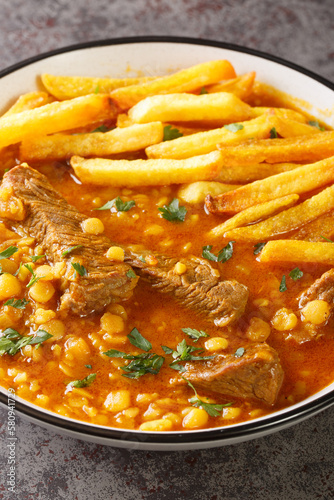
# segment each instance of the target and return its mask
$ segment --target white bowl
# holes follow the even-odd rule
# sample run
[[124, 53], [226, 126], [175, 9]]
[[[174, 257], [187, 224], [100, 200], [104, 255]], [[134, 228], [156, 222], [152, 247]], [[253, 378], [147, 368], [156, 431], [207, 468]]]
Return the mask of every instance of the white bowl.
[[[132, 38], [108, 40], [72, 46], [35, 57], [15, 65], [0, 73], [0, 93], [1, 97], [0, 110], [4, 109], [21, 94], [28, 92], [38, 87], [38, 75], [45, 73], [84, 76], [112, 76], [116, 77], [144, 75], [159, 75], [210, 60], [227, 59], [231, 61], [238, 74], [255, 70], [258, 79], [279, 89], [305, 102], [304, 110], [334, 128], [334, 85], [323, 78], [291, 63], [256, 51], [233, 45], [210, 41], [193, 39], [157, 37], [141, 38]], [[334, 404], [334, 383], [305, 400], [288, 408], [254, 420], [221, 428], [182, 432], [149, 432], [126, 430], [94, 425], [56, 415], [17, 397], [16, 402], [16, 412], [33, 422], [70, 436], [102, 444], [135, 449], [172, 450], [210, 448], [239, 442], [263, 436], [280, 430], [310, 417]], [[0, 387], [0, 403], [7, 405], [7, 391]]]

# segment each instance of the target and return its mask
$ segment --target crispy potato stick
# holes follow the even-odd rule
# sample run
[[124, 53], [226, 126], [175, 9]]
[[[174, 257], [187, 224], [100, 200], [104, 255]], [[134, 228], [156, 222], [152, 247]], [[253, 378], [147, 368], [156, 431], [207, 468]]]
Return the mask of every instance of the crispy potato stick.
[[113, 101], [106, 95], [91, 95], [62, 102], [54, 102], [35, 109], [25, 111], [11, 115], [7, 117], [0, 118], [0, 148], [19, 142], [26, 138], [42, 134], [40, 133], [48, 134], [76, 128], [107, 119], [112, 119], [116, 118], [116, 111]]
[[267, 243], [258, 257], [259, 262], [303, 262], [334, 265], [334, 247], [333, 243], [327, 242], [312, 242], [300, 240], [275, 240]]
[[217, 145], [222, 152], [224, 159], [224, 164], [229, 165], [237, 165], [241, 163], [258, 163], [266, 161], [268, 163], [286, 162], [317, 161], [328, 157], [334, 155], [334, 131], [325, 131], [319, 134], [311, 134], [295, 137], [254, 140], [232, 147], [228, 147], [223, 143]]
[[286, 119], [276, 116], [276, 124], [275, 128], [277, 133], [284, 138], [286, 137], [305, 136], [303, 135], [318, 134], [322, 132], [319, 128], [287, 118]]
[[205, 62], [177, 72], [170, 75], [157, 78], [153, 81], [141, 84], [117, 89], [111, 92], [111, 96], [117, 103], [122, 110], [129, 109], [141, 100], [149, 96], [159, 94], [190, 92], [210, 84], [216, 83], [221, 80], [235, 78], [236, 74], [232, 64], [225, 60], [211, 61]]
[[86, 160], [77, 156], [71, 157], [71, 164], [77, 176], [82, 182], [98, 185], [111, 185], [115, 187], [125, 186], [129, 187], [147, 185], [161, 185], [177, 183], [188, 183], [195, 180], [211, 180], [215, 178], [222, 165], [221, 156], [217, 150], [212, 153], [184, 160], [166, 160], [162, 159], [154, 160], [114, 160], [99, 158]]
[[2, 116], [3, 117], [7, 116], [27, 110], [34, 109], [50, 103], [54, 101], [54, 98], [45, 92], [38, 91], [33, 92], [21, 95], [17, 100]]
[[117, 117], [116, 125], [118, 128], [122, 128], [127, 127], [134, 124], [133, 123], [133, 122], [129, 117], [127, 113], [119, 113]]
[[224, 165], [217, 179], [222, 182], [244, 184], [258, 180], [283, 172], [295, 169], [302, 165], [291, 163], [278, 163], [274, 164], [260, 163], [259, 164], [247, 165], [249, 164], [230, 167]]
[[296, 206], [283, 211], [276, 215], [256, 224], [250, 226], [233, 229], [225, 233], [226, 237], [234, 240], [253, 241], [265, 241], [279, 235], [298, 228], [328, 211], [334, 209], [334, 184], [317, 194]]
[[300, 113], [291, 109], [285, 108], [258, 107], [252, 107], [252, 113], [254, 118], [258, 116], [265, 114], [272, 114], [284, 120], [288, 119], [296, 121], [302, 123], [307, 123], [306, 117]]
[[242, 128], [234, 132], [225, 127], [197, 133], [185, 137], [181, 137], [170, 141], [166, 141], [146, 148], [146, 153], [149, 158], [173, 158], [177, 159], [190, 157], [208, 153], [217, 149], [217, 143], [232, 144], [237, 144], [253, 137], [262, 138], [269, 137], [271, 128], [272, 128], [276, 117], [264, 115], [255, 119], [240, 123]]
[[224, 184], [220, 182], [210, 181], [197, 181], [189, 184], [183, 185], [178, 191], [178, 197], [183, 201], [194, 204], [200, 202], [204, 202], [205, 198], [207, 194], [216, 195], [236, 188], [240, 185]]
[[20, 152], [20, 158], [25, 160], [50, 159], [57, 159], [68, 158], [75, 155], [84, 156], [102, 156], [143, 149], [149, 145], [163, 141], [163, 127], [161, 122], [153, 122], [148, 124], [134, 125], [124, 128], [116, 128], [110, 131], [104, 133], [98, 132], [70, 135], [62, 134], [57, 134], [24, 140], [21, 145]]
[[297, 194], [292, 194], [277, 199], [255, 205], [240, 212], [223, 223], [213, 228], [208, 234], [211, 236], [223, 236], [225, 232], [245, 225], [256, 221], [268, 216], [272, 215], [283, 208], [287, 208], [293, 205], [298, 201], [299, 197]]
[[236, 213], [249, 207], [255, 204], [264, 202], [290, 194], [299, 194], [307, 192], [325, 185], [334, 181], [334, 155], [333, 157], [311, 164], [301, 166], [290, 171], [280, 173], [254, 182], [241, 187], [236, 190], [213, 197], [209, 195], [206, 199], [206, 205], [210, 212], [215, 213], [219, 212]]
[[255, 72], [250, 72], [232, 79], [205, 87], [205, 89], [208, 93], [217, 92], [230, 92], [238, 97], [243, 100], [251, 94], [256, 74]]
[[95, 93], [103, 94], [104, 93], [108, 94], [118, 88], [136, 84], [139, 84], [154, 80], [154, 77], [128, 78], [105, 78], [89, 77], [67, 76], [59, 76], [48, 74], [43, 74], [41, 77], [42, 82], [48, 92], [60, 100], [64, 100]]
[[147, 123], [152, 121], [175, 122], [196, 122], [200, 121], [213, 122], [218, 122], [221, 124], [248, 120], [251, 116], [251, 107], [243, 102], [232, 93], [222, 92], [209, 94], [197, 95], [183, 93], [151, 96], [142, 100], [129, 110], [128, 114], [131, 120], [136, 123]]

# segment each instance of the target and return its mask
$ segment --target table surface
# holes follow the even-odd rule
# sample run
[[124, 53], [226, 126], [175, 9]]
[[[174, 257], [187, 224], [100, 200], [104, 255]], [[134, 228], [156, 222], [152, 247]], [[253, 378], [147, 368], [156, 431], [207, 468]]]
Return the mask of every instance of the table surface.
[[[255, 498], [259, 500], [306, 500], [334, 498], [334, 449], [331, 442], [334, 437], [334, 407], [290, 428], [263, 438], [225, 447], [198, 451], [166, 452], [153, 452], [112, 448], [61, 436], [16, 417], [16, 493], [10, 496], [4, 484], [8, 467], [8, 449], [6, 445], [6, 411], [1, 407], [0, 450], [0, 499], [10, 498], [47, 500], [70, 499], [78, 500], [187, 499], [234, 500]], [[78, 2], [63, 0], [10, 0], [0, 0], [0, 69], [41, 53], [68, 45], [99, 39], [149, 35], [167, 35], [197, 37], [243, 45], [276, 55], [300, 65], [334, 82], [334, 13], [332, 0], [268, 0], [264, 2], [257, 0], [173, 0], [85, 0]]]

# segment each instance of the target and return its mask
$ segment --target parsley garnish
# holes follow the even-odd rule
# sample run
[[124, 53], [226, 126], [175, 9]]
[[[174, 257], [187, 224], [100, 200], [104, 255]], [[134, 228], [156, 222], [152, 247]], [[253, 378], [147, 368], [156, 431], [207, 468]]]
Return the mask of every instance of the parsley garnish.
[[245, 348], [241, 347], [237, 349], [234, 354], [235, 357], [241, 357], [243, 356], [245, 352]]
[[308, 124], [319, 129], [320, 131], [324, 131], [325, 129], [324, 127], [320, 126], [319, 122], [315, 120], [312, 120], [308, 122]]
[[90, 386], [92, 384], [96, 377], [96, 373], [92, 374], [90, 374], [86, 377], [83, 379], [79, 380], [75, 380], [67, 384], [67, 388], [81, 388]]
[[32, 277], [28, 284], [26, 285], [28, 289], [29, 288], [38, 281], [45, 276], [42, 276], [38, 277], [35, 273], [31, 265], [29, 264], [24, 264], [24, 268], [25, 267], [29, 270], [32, 275]]
[[201, 330], [200, 331], [196, 329], [188, 328], [182, 328], [182, 332], [183, 332], [186, 334], [196, 342], [202, 337], [209, 337], [209, 336], [205, 331]]
[[273, 139], [278, 137], [277, 134], [276, 128], [274, 126], [270, 131], [270, 139]]
[[27, 345], [33, 345], [37, 344], [39, 345], [46, 340], [52, 337], [52, 335], [45, 331], [41, 329], [37, 331], [35, 336], [23, 336], [18, 332], [11, 328], [7, 328], [3, 333], [0, 339], [0, 355], [6, 354], [13, 355], [17, 354], [21, 348]]
[[325, 237], [321, 235], [319, 236], [324, 239], [326, 241], [332, 243], [334, 243], [333, 241], [328, 238]]
[[23, 298], [24, 299], [15, 299], [13, 298], [8, 300], [3, 304], [6, 306], [10, 306], [19, 309], [25, 309], [26, 306], [30, 301]]
[[120, 212], [124, 212], [128, 211], [136, 205], [135, 201], [134, 200], [126, 201], [125, 202], [119, 197], [118, 197], [111, 200], [107, 202], [107, 203], [100, 207], [95, 210], [107, 210], [112, 208], [115, 206], [117, 211]]
[[152, 344], [146, 339], [141, 335], [137, 328], [133, 328], [131, 332], [127, 335], [127, 337], [131, 343], [133, 345], [147, 352], [152, 349]]
[[224, 125], [224, 129], [225, 128], [230, 131], [235, 133], [236, 132], [243, 129], [245, 127], [241, 124], [237, 123], [234, 123], [230, 124]]
[[213, 359], [215, 356], [195, 356], [191, 353], [196, 352], [199, 354], [204, 351], [203, 349], [194, 347], [186, 344], [186, 340], [182, 340], [177, 346], [175, 351], [167, 346], [161, 346], [164, 351], [167, 355], [172, 355], [175, 361], [170, 364], [170, 367], [179, 371], [186, 371], [183, 365], [179, 365], [179, 361], [191, 361], [206, 360]]
[[290, 271], [289, 276], [295, 281], [302, 278], [303, 274], [303, 272], [297, 267]]
[[286, 283], [286, 279], [285, 275], [283, 275], [281, 281], [279, 288], [280, 293], [281, 292], [285, 292], [287, 289]]
[[36, 262], [41, 259], [45, 257], [45, 255], [32, 255], [34, 256], [30, 256], [31, 261], [35, 263]]
[[196, 395], [189, 399], [189, 401], [192, 405], [196, 407], [200, 407], [205, 410], [208, 414], [209, 416], [216, 417], [220, 416], [220, 413], [224, 407], [228, 407], [232, 405], [233, 404], [232, 402], [224, 404], [208, 403], [205, 402], [200, 399], [199, 398], [196, 390], [192, 383], [184, 377], [182, 377], [188, 384], [193, 390], [195, 394]]
[[82, 265], [79, 263], [71, 263], [71, 264], [75, 271], [74, 276], [76, 279], [77, 273], [81, 276], [86, 276], [88, 274], [86, 268]]
[[208, 93], [208, 92], [206, 88], [204, 87], [202, 87], [199, 93], [199, 95], [209, 94]]
[[217, 256], [211, 252], [212, 246], [213, 245], [207, 245], [202, 248], [202, 257], [208, 260], [210, 260], [216, 262], [220, 262], [224, 263], [232, 257], [233, 253], [233, 247], [234, 241], [230, 241], [224, 248], [219, 251]]
[[167, 125], [164, 127], [163, 134], [163, 141], [167, 141], [176, 139], [177, 138], [182, 137], [183, 135], [177, 128], [173, 128], [172, 125]]
[[176, 197], [168, 204], [170, 205], [165, 205], [161, 208], [157, 209], [162, 213], [162, 217], [167, 220], [172, 222], [179, 221], [180, 221], [184, 222], [187, 211], [185, 207], [183, 206], [179, 206], [179, 201]]
[[94, 133], [99, 132], [104, 133], [110, 130], [105, 124], [102, 124], [102, 125], [94, 129], [91, 133]]
[[254, 245], [254, 250], [253, 254], [256, 255], [260, 253], [266, 244], [266, 242], [260, 242], [262, 243], [258, 243]]
[[12, 246], [10, 246], [0, 253], [0, 260], [9, 258], [10, 257], [19, 250], [18, 249], [18, 248], [14, 246], [10, 245]]
[[64, 257], [71, 253], [77, 249], [81, 248], [84, 246], [82, 245], [77, 245], [70, 247], [66, 250], [63, 252], [62, 252], [61, 256]]
[[136, 278], [137, 276], [133, 270], [131, 269], [129, 269], [126, 274], [127, 277], [130, 278]]
[[88, 364], [86, 364], [85, 367], [89, 369], [92, 369], [92, 365]]

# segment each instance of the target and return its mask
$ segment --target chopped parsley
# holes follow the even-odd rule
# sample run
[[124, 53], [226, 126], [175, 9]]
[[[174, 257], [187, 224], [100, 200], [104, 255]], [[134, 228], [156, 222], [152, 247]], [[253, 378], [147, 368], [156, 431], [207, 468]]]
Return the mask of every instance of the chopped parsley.
[[237, 123], [234, 123], [230, 124], [224, 125], [224, 129], [225, 128], [230, 131], [235, 133], [236, 132], [243, 129], [245, 127], [241, 124]]
[[317, 128], [321, 131], [325, 131], [325, 128], [319, 124], [319, 122], [315, 120], [310, 120], [308, 123], [309, 125]]
[[279, 288], [280, 293], [281, 292], [285, 292], [287, 289], [286, 283], [286, 279], [285, 275], [283, 275], [281, 281]]
[[75, 271], [74, 276], [76, 279], [77, 273], [81, 276], [86, 276], [88, 273], [85, 267], [79, 263], [71, 263], [71, 264]]
[[232, 257], [233, 253], [233, 247], [234, 241], [230, 241], [225, 247], [218, 252], [217, 256], [211, 252], [212, 248], [212, 245], [207, 245], [202, 248], [202, 257], [208, 260], [225, 263], [227, 261]]
[[96, 373], [92, 374], [90, 374], [86, 377], [83, 379], [79, 380], [75, 380], [66, 385], [68, 389], [75, 388], [81, 388], [90, 386], [94, 381], [96, 377]]
[[130, 268], [127, 272], [126, 275], [128, 278], [132, 278], [132, 279], [137, 277], [137, 276], [134, 271]]
[[199, 95], [201, 95], [208, 94], [208, 92], [206, 88], [204, 87], [203, 86], [200, 90]]
[[91, 133], [94, 133], [99, 132], [104, 133], [112, 129], [108, 128], [105, 124], [102, 124], [102, 125], [94, 129]]
[[295, 281], [302, 278], [303, 274], [303, 272], [297, 267], [290, 271], [289, 276]]
[[179, 199], [175, 198], [168, 204], [170, 205], [165, 205], [161, 208], [157, 209], [162, 213], [162, 217], [167, 220], [173, 222], [180, 222], [178, 221], [184, 222], [187, 211], [185, 207], [179, 205]]
[[111, 200], [106, 203], [102, 206], [96, 209], [97, 210], [107, 210], [112, 208], [115, 207], [118, 212], [124, 212], [128, 211], [136, 205], [135, 201], [133, 200], [127, 201], [123, 201], [118, 195], [118, 197]]
[[254, 250], [253, 254], [256, 255], [260, 253], [266, 244], [266, 242], [260, 242], [262, 243], [258, 243], [254, 245]]
[[199, 398], [196, 390], [192, 383], [184, 377], [182, 377], [188, 384], [191, 387], [195, 394], [196, 395], [189, 399], [189, 401], [193, 406], [201, 408], [207, 412], [209, 416], [214, 417], [218, 417], [224, 407], [228, 407], [232, 405], [233, 403], [231, 402], [223, 404], [209, 403], [208, 403], [204, 401]]
[[275, 127], [273, 127], [270, 131], [270, 139], [273, 139], [278, 137], [277, 132]]
[[87, 367], [85, 368], [92, 369], [92, 365], [88, 364], [84, 366]]
[[167, 141], [176, 139], [177, 138], [181, 137], [184, 135], [176, 128], [171, 126], [173, 125], [166, 125], [163, 130], [163, 141]]
[[74, 251], [78, 249], [83, 247], [83, 245], [77, 245], [70, 247], [66, 250], [63, 252], [62, 252], [61, 256], [64, 257], [68, 255]]
[[29, 270], [32, 275], [32, 277], [28, 284], [26, 285], [28, 289], [29, 288], [38, 281], [45, 276], [42, 276], [38, 277], [35, 273], [31, 265], [29, 264], [24, 264], [24, 268], [25, 267]]
[[241, 357], [243, 356], [245, 352], [245, 348], [241, 347], [237, 349], [234, 354], [235, 357]]
[[33, 255], [31, 256], [30, 257], [31, 261], [34, 263], [43, 258], [47, 256], [43, 255]]
[[182, 340], [177, 346], [175, 351], [167, 346], [161, 346], [164, 351], [167, 355], [172, 355], [174, 360], [169, 366], [174, 369], [182, 372], [186, 371], [183, 365], [180, 365], [179, 362], [188, 361], [199, 361], [213, 359], [215, 356], [201, 356], [191, 354], [197, 351], [197, 354], [203, 353], [205, 351], [201, 348], [197, 348], [186, 344], [186, 340]]
[[0, 357], [4, 354], [8, 354], [13, 356], [19, 352], [21, 348], [27, 345], [39, 345], [53, 336], [46, 331], [41, 329], [37, 331], [35, 336], [23, 336], [18, 332], [11, 328], [7, 328], [3, 333], [0, 339]]
[[326, 241], [332, 243], [334, 243], [333, 241], [328, 238], [327, 238], [322, 235], [319, 236], [324, 239]]
[[0, 260], [9, 258], [10, 257], [15, 253], [18, 251], [18, 247], [12, 246], [12, 245], [10, 246], [0, 253]]
[[201, 330], [200, 331], [196, 329], [188, 328], [182, 328], [182, 332], [183, 332], [186, 334], [196, 342], [202, 337], [209, 337], [209, 336], [205, 331]]
[[137, 328], [133, 328], [132, 330], [127, 336], [132, 345], [139, 348], [144, 351], [147, 352], [152, 349], [152, 344], [146, 339], [141, 335]]
[[26, 306], [30, 301], [23, 298], [24, 299], [15, 299], [13, 298], [8, 300], [3, 304], [6, 306], [10, 306], [17, 309], [25, 309]]

